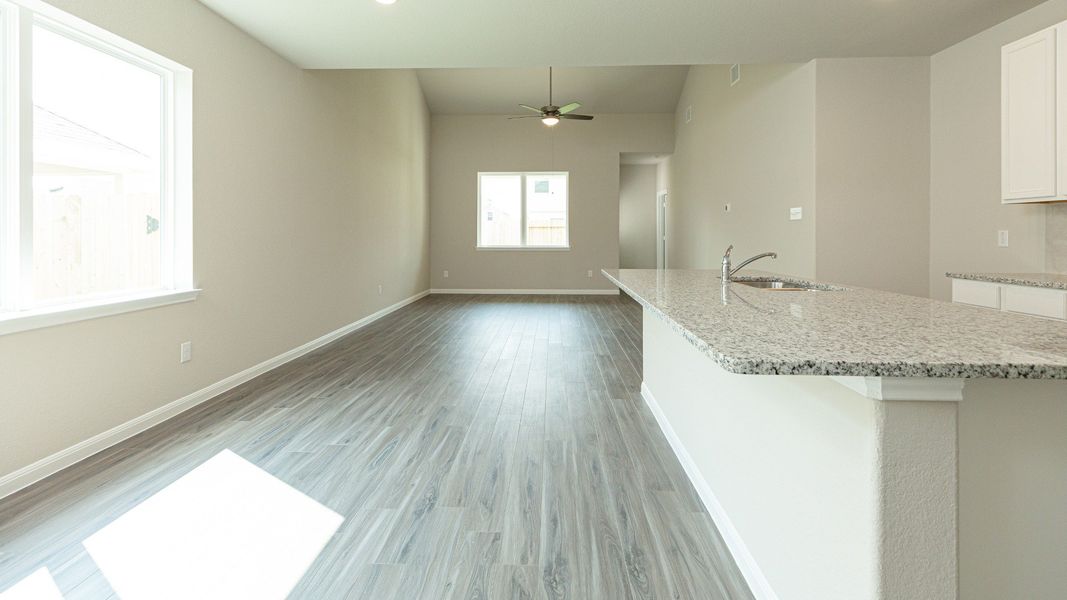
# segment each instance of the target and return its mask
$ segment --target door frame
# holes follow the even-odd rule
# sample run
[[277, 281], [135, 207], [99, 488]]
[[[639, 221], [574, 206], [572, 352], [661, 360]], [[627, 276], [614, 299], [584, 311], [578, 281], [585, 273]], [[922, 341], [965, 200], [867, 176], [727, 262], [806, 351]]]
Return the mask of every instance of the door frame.
[[668, 263], [667, 215], [666, 211], [669, 193], [666, 189], [657, 192], [656, 200], [657, 212], [656, 240], [657, 258], [657, 269], [668, 269]]

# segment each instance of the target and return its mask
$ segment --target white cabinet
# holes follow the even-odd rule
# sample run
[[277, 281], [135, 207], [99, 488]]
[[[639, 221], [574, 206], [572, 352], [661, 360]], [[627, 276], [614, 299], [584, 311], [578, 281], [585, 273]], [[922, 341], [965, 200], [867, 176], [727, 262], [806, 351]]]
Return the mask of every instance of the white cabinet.
[[1006, 311], [1058, 319], [1067, 319], [1067, 293], [1060, 290], [1011, 285], [1002, 285], [1001, 290], [1001, 308]]
[[1002, 199], [1003, 203], [1045, 202], [1067, 200], [1067, 169], [1060, 157], [1067, 158], [1067, 21], [1002, 47], [1002, 83]]
[[1034, 287], [958, 279], [952, 279], [952, 300], [955, 302], [1028, 315], [1067, 321], [1067, 290]]
[[1000, 291], [998, 285], [989, 283], [969, 280], [952, 279], [952, 298], [954, 302], [968, 304], [996, 309], [1000, 309]]

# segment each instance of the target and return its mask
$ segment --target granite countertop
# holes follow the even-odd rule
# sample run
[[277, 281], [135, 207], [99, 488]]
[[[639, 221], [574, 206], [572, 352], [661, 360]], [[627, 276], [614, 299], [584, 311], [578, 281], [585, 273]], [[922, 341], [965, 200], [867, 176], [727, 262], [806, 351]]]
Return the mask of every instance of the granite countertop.
[[[733, 283], [723, 287], [717, 270], [632, 270], [602, 270], [608, 279], [659, 317], [727, 371], [743, 374], [965, 378], [1067, 379], [1067, 324], [970, 306], [850, 286], [822, 285], [823, 291], [772, 291]], [[767, 276], [805, 282], [811, 281], [748, 270], [736, 280]]]
[[1067, 290], [1067, 275], [1050, 273], [965, 273], [949, 272], [945, 275], [950, 278], [1023, 286], [1059, 289]]

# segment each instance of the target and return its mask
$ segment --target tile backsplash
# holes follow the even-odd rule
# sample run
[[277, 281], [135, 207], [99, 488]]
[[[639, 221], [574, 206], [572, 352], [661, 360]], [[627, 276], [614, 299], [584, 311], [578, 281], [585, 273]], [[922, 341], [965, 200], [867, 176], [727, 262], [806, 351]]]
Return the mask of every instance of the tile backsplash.
[[1061, 203], [1047, 205], [1045, 238], [1046, 242], [1046, 271], [1057, 273], [1067, 273], [1067, 204]]

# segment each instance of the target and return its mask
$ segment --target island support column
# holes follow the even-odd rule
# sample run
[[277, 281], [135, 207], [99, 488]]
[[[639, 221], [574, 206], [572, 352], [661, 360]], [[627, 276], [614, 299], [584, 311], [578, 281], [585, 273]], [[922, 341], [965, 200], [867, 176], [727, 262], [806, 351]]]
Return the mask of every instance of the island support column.
[[801, 375], [739, 374], [727, 371], [660, 316], [645, 309], [642, 395], [697, 491], [756, 598], [790, 600], [956, 600], [958, 593], [958, 411], [963, 387], [961, 379], [837, 377]]
[[950, 379], [903, 378], [834, 378], [876, 402], [875, 417], [877, 459], [876, 476], [876, 496], [879, 500], [877, 532], [879, 576], [877, 597], [881, 599], [934, 598], [953, 600], [958, 597], [958, 403], [962, 398], [963, 381]]

